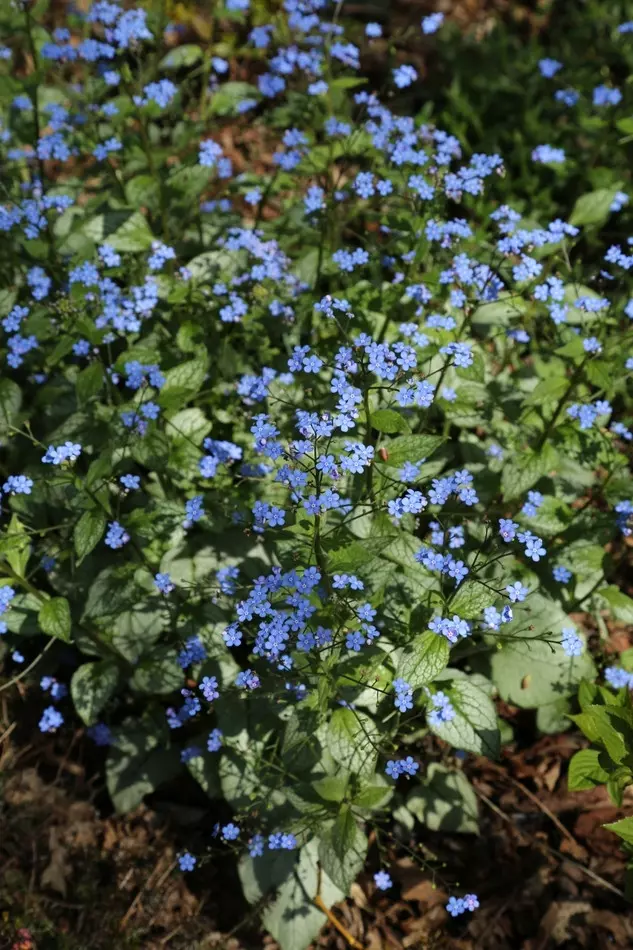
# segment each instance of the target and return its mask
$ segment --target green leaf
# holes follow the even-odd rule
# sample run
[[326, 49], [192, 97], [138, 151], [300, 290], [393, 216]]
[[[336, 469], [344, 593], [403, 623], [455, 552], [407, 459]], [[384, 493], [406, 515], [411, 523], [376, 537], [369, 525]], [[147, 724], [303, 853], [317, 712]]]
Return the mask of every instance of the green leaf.
[[161, 402], [173, 392], [184, 392], [194, 394], [200, 390], [207, 374], [208, 368], [208, 360], [200, 358], [185, 362], [165, 372], [165, 382], [160, 391], [159, 399]]
[[[251, 807], [253, 803], [262, 792], [262, 782], [253, 764], [245, 759], [245, 750], [235, 751], [231, 749], [225, 749], [218, 764], [220, 782], [223, 796], [235, 810]], [[245, 729], [242, 734], [244, 741], [248, 743], [249, 735]], [[255, 755], [256, 746], [253, 742], [251, 752]]]
[[164, 739], [155, 728], [150, 729], [141, 723], [125, 723], [115, 733], [106, 764], [106, 778], [108, 791], [117, 812], [122, 813], [131, 811], [138, 806], [146, 795], [154, 791], [163, 782], [175, 777], [182, 768], [176, 749], [166, 749], [161, 747], [164, 743]]
[[260, 98], [259, 90], [255, 87], [248, 83], [239, 81], [229, 81], [222, 84], [218, 89], [211, 97], [209, 105], [209, 111], [211, 115], [228, 115], [235, 114], [238, 105], [244, 100], [253, 98], [258, 99]]
[[387, 456], [385, 459], [379, 459], [390, 466], [398, 467], [403, 465], [406, 460], [416, 462], [429, 457], [446, 441], [444, 437], [433, 435], [409, 435], [393, 439], [386, 443], [383, 447]]
[[[329, 556], [329, 566], [332, 572], [353, 572], [376, 559], [376, 554], [370, 550], [368, 551], [363, 542], [353, 542], [340, 549], [332, 552]], [[380, 539], [380, 547], [384, 547], [387, 539]]]
[[78, 376], [76, 382], [76, 389], [77, 401], [79, 408], [93, 396], [99, 392], [103, 383], [103, 371], [101, 363], [95, 360], [81, 371]]
[[321, 745], [316, 733], [318, 723], [316, 711], [303, 707], [293, 709], [285, 726], [281, 751], [282, 757], [293, 771], [308, 771], [320, 761], [322, 753]]
[[167, 421], [167, 431], [170, 437], [176, 441], [183, 440], [191, 442], [199, 446], [213, 426], [199, 407], [185, 409], [178, 412]]
[[177, 660], [177, 650], [164, 647], [143, 658], [139, 663], [130, 682], [131, 689], [152, 695], [166, 695], [179, 689], [183, 686], [183, 671]]
[[78, 714], [86, 725], [93, 725], [97, 720], [101, 711], [114, 693], [119, 681], [119, 668], [115, 662], [104, 660], [102, 661], [86, 663], [80, 666], [74, 673], [71, 680], [71, 695]]
[[343, 76], [332, 80], [330, 83], [330, 87], [336, 89], [353, 89], [365, 84], [368, 82], [367, 77]]
[[341, 802], [345, 797], [349, 783], [347, 775], [333, 776], [327, 775], [315, 780], [311, 784], [312, 788], [321, 799], [330, 802]]
[[537, 707], [536, 714], [536, 723], [538, 731], [543, 734], [552, 735], [561, 733], [570, 728], [571, 724], [569, 717], [572, 707], [571, 701], [569, 697], [564, 697], [547, 704]]
[[581, 713], [570, 717], [593, 744], [602, 745], [615, 765], [631, 765], [633, 761], [633, 711], [628, 708], [619, 708], [614, 706], [598, 705], [589, 705]]
[[606, 600], [613, 613], [615, 618], [627, 624], [633, 624], [633, 599], [628, 596], [615, 585], [610, 585], [598, 590], [596, 593]]
[[[217, 754], [204, 752], [202, 755], [194, 757], [187, 762], [187, 769], [203, 790], [210, 799], [218, 799], [222, 797], [222, 792], [218, 767], [218, 758]], [[201, 737], [201, 746], [205, 747], [205, 737]]]
[[364, 714], [348, 708], [341, 708], [334, 711], [328, 725], [328, 735], [327, 748], [335, 763], [342, 765], [349, 771], [361, 774], [374, 773], [377, 755], [375, 747], [375, 728], [371, 720]]
[[604, 390], [607, 396], [611, 396], [615, 390], [614, 387], [617, 381], [617, 377], [613, 373], [611, 364], [605, 360], [592, 359], [586, 366], [585, 370], [588, 380], [596, 387]]
[[339, 858], [343, 859], [351, 847], [354, 841], [356, 832], [357, 824], [352, 811], [349, 805], [343, 805], [331, 830], [330, 840], [332, 847]]
[[164, 631], [170, 625], [169, 616], [165, 608], [151, 610], [143, 605], [131, 606], [132, 598], [138, 596], [136, 585], [127, 586], [122, 582], [116, 583], [117, 578], [114, 572], [99, 582], [100, 575], [91, 589], [90, 597], [94, 599], [93, 609], [86, 614], [93, 617], [110, 617], [113, 625], [112, 644], [130, 663], [136, 664], [143, 655], [152, 650]]
[[[313, 904], [318, 886], [318, 859], [319, 843], [314, 839], [301, 848], [298, 862], [287, 879], [279, 889], [277, 898], [265, 911], [263, 917], [264, 926], [279, 944], [282, 950], [305, 950], [321, 929], [325, 922], [324, 914]], [[346, 895], [332, 882], [327, 874], [322, 873], [320, 896], [328, 908]]]
[[321, 257], [319, 253], [319, 249], [315, 247], [311, 247], [295, 263], [292, 271], [293, 275], [302, 281], [312, 286], [317, 279], [319, 271], [319, 264]]
[[21, 594], [17, 593], [11, 602], [11, 609], [3, 616], [3, 620], [7, 625], [8, 630], [12, 633], [16, 633], [28, 635], [35, 635], [40, 633], [40, 628], [37, 622], [37, 615], [41, 602], [38, 597], [31, 593]]
[[452, 614], [456, 614], [462, 619], [471, 619], [479, 616], [484, 608], [491, 603], [491, 593], [489, 588], [475, 580], [466, 580], [457, 589], [456, 593], [449, 601], [448, 608]]
[[98, 482], [100, 487], [103, 482], [111, 475], [113, 468], [113, 463], [112, 456], [107, 452], [105, 452], [92, 462], [89, 467], [85, 480], [86, 487], [94, 487]]
[[[601, 296], [592, 288], [574, 281], [565, 285], [564, 298], [564, 302], [572, 305], [566, 317], [566, 322], [572, 325], [584, 324], [594, 322], [599, 316], [599, 312], [592, 311], [575, 307], [577, 300], [587, 297], [595, 300]], [[578, 339], [574, 342], [578, 343]]]
[[0, 290], [0, 316], [5, 317], [12, 309], [17, 299], [17, 292], [4, 288]]
[[108, 237], [108, 242], [115, 250], [123, 252], [134, 252], [147, 250], [151, 247], [154, 237], [145, 216], [139, 212], [134, 212], [124, 224]]
[[448, 665], [450, 653], [450, 648], [447, 639], [431, 631], [427, 631], [416, 636], [404, 649], [403, 654], [398, 665], [397, 676], [402, 678], [411, 685], [414, 690], [431, 683]]
[[557, 401], [567, 389], [569, 385], [569, 380], [562, 374], [548, 377], [548, 378], [540, 380], [525, 400], [525, 406], [531, 406], [533, 405], [540, 406], [547, 401]]
[[265, 850], [261, 856], [252, 859], [247, 853], [240, 860], [238, 866], [238, 872], [246, 900], [253, 905], [267, 894], [278, 889], [290, 876], [297, 861], [297, 852], [284, 850]]
[[573, 572], [581, 577], [587, 577], [599, 572], [603, 572], [607, 555], [603, 545], [597, 544], [583, 538], [568, 545], [565, 554], [566, 560]]
[[391, 782], [386, 779], [384, 775], [379, 773], [370, 777], [366, 785], [363, 783], [360, 790], [355, 794], [352, 800], [355, 807], [359, 809], [371, 811], [385, 806], [393, 796], [393, 786]]
[[125, 189], [126, 198], [129, 204], [137, 207], [144, 206], [151, 209], [158, 205], [160, 200], [160, 183], [156, 178], [148, 174], [138, 175], [126, 182]]
[[22, 394], [19, 386], [12, 379], [4, 378], [0, 380], [0, 431], [6, 431], [10, 426], [14, 425], [22, 404]]
[[80, 563], [94, 548], [101, 539], [106, 528], [107, 520], [105, 513], [100, 509], [92, 509], [84, 512], [75, 526], [73, 534], [74, 546]]
[[46, 359], [46, 368], [49, 370], [60, 363], [72, 350], [73, 346], [73, 340], [72, 336], [68, 335], [61, 338], [49, 353]]
[[610, 213], [610, 208], [618, 190], [617, 186], [612, 188], [601, 188], [580, 196], [576, 201], [568, 221], [574, 226], [601, 225], [606, 221]]
[[571, 508], [564, 502], [552, 496], [546, 496], [535, 515], [529, 519], [530, 529], [539, 536], [550, 537], [562, 533], [572, 522], [574, 514]]
[[9, 543], [6, 558], [10, 566], [18, 577], [24, 578], [31, 551], [29, 536], [16, 514], [13, 514], [9, 523], [7, 530], [6, 539]]
[[627, 817], [614, 822], [604, 824], [603, 827], [619, 836], [624, 842], [630, 845], [633, 845], [633, 817]]
[[410, 428], [405, 418], [399, 413], [390, 409], [380, 409], [371, 413], [371, 426], [381, 433], [392, 434], [406, 432], [410, 432]]
[[488, 658], [477, 659], [476, 666], [495, 683], [503, 699], [522, 708], [533, 708], [547, 705], [574, 693], [577, 686], [583, 678], [592, 679], [595, 673], [593, 661], [587, 651], [572, 660], [565, 653], [561, 644], [561, 632], [564, 627], [575, 626], [557, 602], [535, 593], [522, 605], [515, 607], [513, 621], [503, 626], [503, 640], [497, 640], [497, 647]]
[[588, 705], [598, 704], [598, 686], [582, 678], [578, 688], [578, 703], [583, 711]]
[[149, 250], [154, 238], [149, 227], [147, 220], [141, 212], [113, 211], [98, 216], [86, 224], [83, 229], [84, 234], [96, 243], [105, 241], [117, 251], [126, 252], [135, 252]]
[[606, 783], [609, 778], [609, 772], [602, 766], [600, 761], [604, 754], [595, 749], [581, 749], [570, 759], [568, 774], [568, 788], [572, 791], [586, 790]]
[[623, 807], [624, 791], [633, 784], [633, 773], [629, 767], [622, 766], [612, 771], [606, 784], [607, 791], [612, 802], [618, 807]]
[[324, 871], [337, 887], [347, 894], [363, 867], [368, 849], [368, 840], [354, 816], [350, 806], [343, 804], [333, 825], [329, 828], [322, 830], [318, 850], [319, 860]]
[[43, 632], [49, 635], [70, 643], [71, 635], [71, 617], [69, 604], [67, 599], [63, 597], [54, 597], [44, 603], [40, 609], [38, 615], [38, 622]]
[[516, 461], [510, 460], [506, 462], [502, 474], [502, 486], [503, 496], [506, 501], [520, 497], [540, 479], [556, 468], [558, 457], [556, 450], [550, 443], [546, 443], [539, 452], [529, 451], [517, 453]]
[[511, 325], [512, 320], [522, 316], [527, 309], [527, 303], [521, 297], [503, 291], [496, 301], [480, 305], [473, 314], [471, 320], [474, 325], [486, 331], [494, 327]]
[[167, 180], [168, 186], [176, 192], [179, 199], [183, 198], [187, 200], [192, 200], [199, 197], [203, 191], [207, 188], [210, 180], [213, 175], [213, 170], [207, 167], [198, 165], [188, 166], [184, 165], [171, 172]]
[[211, 282], [220, 272], [233, 276], [238, 270], [243, 259], [242, 252], [230, 252], [223, 250], [205, 251], [188, 261], [187, 268], [195, 281], [206, 281]]
[[494, 758], [499, 756], [500, 742], [499, 729], [494, 705], [488, 694], [468, 679], [464, 678], [453, 681], [450, 688], [444, 690], [448, 694], [456, 715], [452, 721], [429, 726], [432, 732], [458, 750], [468, 751]]
[[471, 784], [465, 774], [461, 771], [450, 769], [437, 763], [430, 763], [424, 781], [414, 788], [407, 798], [406, 807], [423, 824], [433, 831], [441, 831], [478, 834], [479, 828], [478, 800]]
[[169, 51], [161, 60], [158, 68], [170, 70], [176, 70], [193, 66], [203, 58], [203, 51], [201, 47], [196, 44], [183, 44]]

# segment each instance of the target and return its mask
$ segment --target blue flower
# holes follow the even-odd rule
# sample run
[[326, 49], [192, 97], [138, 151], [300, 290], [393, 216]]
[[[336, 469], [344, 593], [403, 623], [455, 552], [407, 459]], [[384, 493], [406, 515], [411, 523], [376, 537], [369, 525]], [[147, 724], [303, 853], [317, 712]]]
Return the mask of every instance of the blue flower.
[[444, 723], [452, 721], [456, 714], [448, 696], [439, 690], [430, 697], [432, 708], [427, 717], [430, 725], [437, 727]]
[[580, 94], [574, 88], [569, 88], [565, 89], [560, 89], [555, 91], [554, 95], [554, 99], [559, 102], [568, 107], [572, 107], [576, 105], [580, 98]]
[[392, 683], [396, 696], [393, 702], [395, 706], [401, 713], [413, 708], [413, 690], [410, 684], [399, 678]]
[[467, 911], [475, 911], [480, 905], [476, 894], [467, 894], [462, 898], [458, 898], [451, 896], [446, 906], [448, 913], [453, 917], [459, 916]]
[[213, 139], [207, 139], [200, 142], [198, 161], [201, 166], [212, 168], [216, 166], [218, 161], [223, 155], [222, 149]]
[[520, 581], [517, 581], [512, 584], [507, 585], [505, 588], [509, 598], [512, 603], [523, 602], [529, 593], [529, 588], [523, 586]]
[[176, 85], [170, 79], [163, 79], [149, 83], [144, 88], [144, 97], [138, 99], [137, 104], [144, 105], [153, 102], [161, 108], [167, 107], [171, 102], [175, 96], [178, 90]]
[[554, 147], [547, 144], [542, 144], [533, 149], [531, 156], [533, 161], [543, 164], [562, 164], [566, 161], [566, 156], [563, 149]]
[[360, 631], [354, 631], [347, 635], [345, 643], [347, 648], [356, 652], [360, 651], [366, 640]]
[[594, 88], [592, 97], [593, 105], [598, 107], [618, 105], [622, 98], [622, 94], [619, 89], [613, 88], [602, 84]]
[[573, 627], [567, 627], [562, 630], [561, 642], [563, 650], [567, 656], [571, 657], [580, 656], [584, 651], [584, 642]]
[[452, 917], [456, 917], [465, 912], [465, 905], [463, 899], [451, 896], [445, 908]]
[[54, 706], [49, 706], [44, 711], [39, 723], [39, 728], [41, 732], [46, 733], [56, 732], [59, 727], [63, 724], [64, 720], [62, 715]]
[[239, 827], [231, 822], [222, 827], [221, 831], [222, 837], [225, 841], [231, 841], [235, 840], [239, 837], [240, 831]]
[[297, 840], [294, 834], [277, 832], [269, 835], [268, 844], [269, 850], [294, 850], [297, 846]]
[[393, 76], [396, 86], [400, 89], [406, 88], [414, 82], [418, 77], [417, 72], [412, 65], [404, 64], [393, 70]]
[[24, 475], [10, 475], [2, 487], [2, 491], [7, 494], [23, 494], [30, 495], [34, 483], [32, 479]]
[[552, 572], [553, 577], [557, 582], [562, 583], [568, 583], [571, 579], [573, 575], [571, 571], [565, 567], [560, 565], [558, 565], [553, 567]]
[[197, 636], [192, 636], [187, 640], [184, 648], [178, 655], [177, 660], [180, 666], [184, 669], [196, 663], [203, 662], [207, 656], [207, 650]]
[[633, 689], [633, 674], [621, 668], [611, 666], [605, 669], [604, 676], [609, 685], [615, 689], [619, 689], [625, 687], [629, 689]]
[[178, 860], [179, 866], [181, 871], [186, 872], [192, 871], [195, 867], [197, 860], [195, 857], [188, 852], [184, 852], [183, 854], [179, 855]]
[[128, 490], [137, 490], [140, 485], [140, 476], [136, 475], [126, 474], [119, 478], [121, 484]]
[[169, 573], [160, 573], [160, 572], [155, 575], [154, 582], [155, 586], [160, 593], [166, 595], [175, 589], [175, 585], [171, 580]]
[[555, 59], [546, 57], [538, 61], [539, 70], [544, 78], [551, 78], [562, 68], [563, 64]]
[[393, 883], [389, 873], [383, 870], [380, 870], [374, 874], [374, 881], [377, 888], [382, 891], [385, 891], [391, 888]]
[[112, 734], [110, 728], [104, 723], [97, 723], [87, 729], [86, 732], [87, 736], [99, 746], [107, 746], [111, 744], [112, 740]]
[[253, 858], [262, 856], [264, 852], [264, 846], [265, 842], [263, 836], [260, 834], [256, 834], [248, 841], [248, 849], [250, 857]]
[[207, 745], [207, 750], [211, 752], [218, 752], [223, 744], [223, 732], [218, 728], [214, 728], [208, 736]]
[[260, 679], [254, 671], [249, 669], [250, 670], [243, 671], [238, 674], [234, 684], [240, 688], [245, 688], [249, 690], [254, 690], [260, 687]]
[[136, 46], [143, 40], [148, 40], [152, 39], [152, 35], [146, 24], [146, 11], [137, 8], [125, 12], [120, 16], [112, 33], [113, 40], [117, 43], [119, 49], [125, 49]]
[[112, 549], [117, 550], [124, 546], [129, 540], [129, 535], [117, 521], [109, 523], [105, 539], [105, 544]]
[[444, 13], [437, 12], [424, 17], [421, 22], [421, 26], [423, 34], [428, 35], [433, 34], [439, 30], [444, 20]]

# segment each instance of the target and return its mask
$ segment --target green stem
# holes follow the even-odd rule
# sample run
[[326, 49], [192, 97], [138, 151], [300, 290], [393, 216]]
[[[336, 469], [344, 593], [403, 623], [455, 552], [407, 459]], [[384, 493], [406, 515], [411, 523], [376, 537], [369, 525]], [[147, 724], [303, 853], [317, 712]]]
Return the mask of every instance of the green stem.
[[321, 534], [321, 514], [316, 514], [315, 519], [314, 550], [317, 563], [322, 575], [322, 579], [328, 593], [331, 594], [331, 583], [330, 581], [326, 555], [322, 545]]
[[566, 402], [578, 384], [587, 361], [588, 357], [585, 357], [581, 363], [576, 368], [572, 376], [568, 387], [559, 400], [552, 416], [546, 426], [537, 444], [537, 452], [542, 449], [563, 409]]
[[[363, 398], [366, 421], [366, 427], [364, 443], [367, 446], [375, 446], [376, 439], [371, 424], [371, 417], [369, 399], [369, 388], [365, 388]], [[369, 500], [373, 501], [374, 490], [373, 481], [373, 463], [370, 462], [366, 469], [366, 489]]]

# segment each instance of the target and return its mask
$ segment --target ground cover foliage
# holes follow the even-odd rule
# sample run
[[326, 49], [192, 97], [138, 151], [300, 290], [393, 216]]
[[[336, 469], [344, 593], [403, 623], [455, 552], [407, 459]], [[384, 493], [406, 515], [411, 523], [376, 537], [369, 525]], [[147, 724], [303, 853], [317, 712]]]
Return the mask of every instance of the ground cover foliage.
[[[617, 805], [631, 781], [633, 657], [605, 658], [608, 622], [633, 623], [626, 578], [633, 506], [629, 445], [633, 248], [628, 244], [633, 28], [617, 5], [596, 3], [578, 21], [578, 35], [592, 39], [588, 56], [575, 53], [564, 18], [536, 41], [497, 30], [477, 44], [433, 13], [397, 32], [316, 0], [265, 5], [233, 0], [198, 15], [198, 37], [161, 4], [126, 8], [99, 1], [82, 12], [21, 3], [2, 10], [2, 245], [0, 421], [3, 517], [0, 539], [4, 688], [27, 684], [44, 734], [83, 723], [104, 759], [110, 801], [123, 814], [186, 770], [224, 811], [203, 850], [178, 857], [182, 871], [235, 856], [246, 901], [264, 908], [262, 925], [288, 950], [306, 947], [365, 867], [379, 890], [390, 891], [389, 856], [394, 827], [476, 832], [476, 797], [459, 763], [467, 753], [497, 760], [513, 733], [503, 708], [530, 709], [542, 734], [578, 728], [589, 741], [569, 762], [569, 787], [584, 791], [604, 784]], [[476, 912], [480, 899], [455, 885], [445, 905], [454, 917]], [[444, 763], [426, 763], [422, 743], [433, 736], [456, 753]], [[608, 824], [631, 849], [633, 819]], [[434, 876], [438, 863], [400, 842]]]

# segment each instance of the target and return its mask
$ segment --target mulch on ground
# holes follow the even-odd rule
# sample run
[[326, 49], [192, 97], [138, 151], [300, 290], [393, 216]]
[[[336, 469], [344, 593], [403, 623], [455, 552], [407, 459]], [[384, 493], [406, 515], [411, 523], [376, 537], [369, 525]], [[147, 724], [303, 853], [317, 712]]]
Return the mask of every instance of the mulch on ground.
[[[411, 833], [395, 824], [390, 836], [394, 888], [387, 895], [376, 891], [370, 873], [359, 878], [349, 898], [331, 910], [341, 926], [367, 950], [394, 948], [444, 950], [523, 950], [629, 948], [633, 945], [633, 914], [622, 893], [625, 863], [616, 838], [600, 826], [631, 811], [633, 789], [627, 793], [623, 809], [614, 808], [602, 789], [569, 794], [566, 782], [567, 762], [583, 741], [576, 735], [544, 736], [524, 749], [510, 747], [499, 764], [472, 757], [462, 764], [480, 801], [480, 835], [431, 832], [419, 825]], [[6, 706], [1, 738], [2, 807], [0, 813], [0, 950], [60, 950], [138, 948], [274, 950], [276, 945], [258, 929], [256, 913], [243, 902], [232, 856], [209, 859], [191, 875], [180, 874], [176, 860], [178, 850], [209, 838], [213, 807], [164, 790], [127, 817], [110, 814], [91, 745], [79, 731], [52, 737], [36, 734], [18, 745]], [[482, 907], [473, 915], [452, 920], [444, 909], [449, 889], [478, 893]], [[324, 929], [316, 945], [324, 950], [346, 950], [351, 944], [324, 916]], [[449, 751], [434, 742], [421, 755], [451, 760]], [[417, 849], [428, 864], [424, 869], [408, 856]]]

